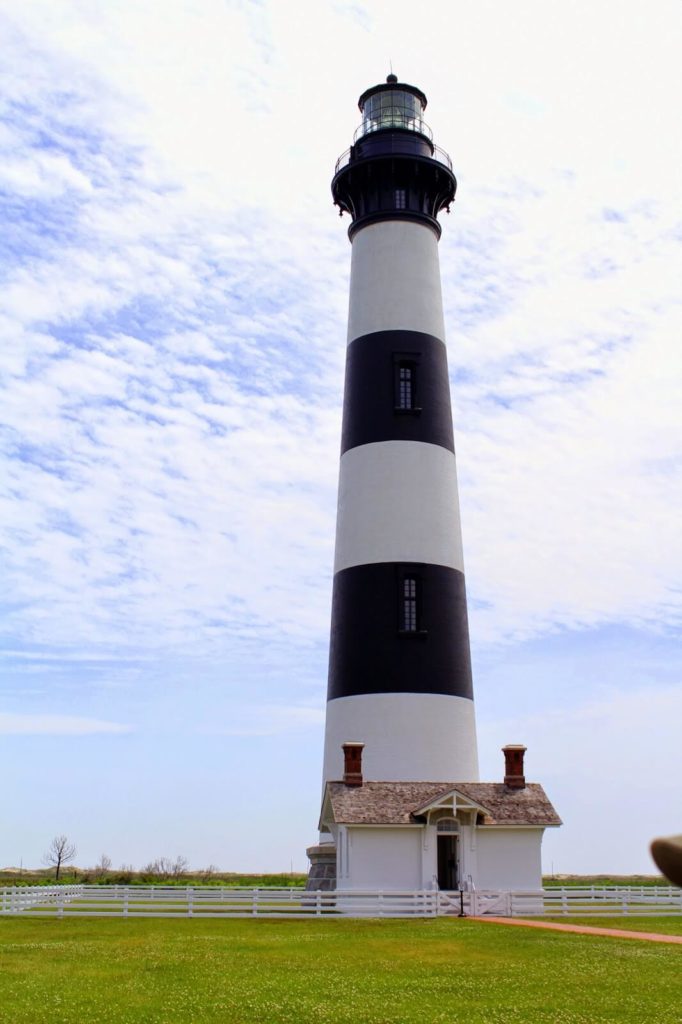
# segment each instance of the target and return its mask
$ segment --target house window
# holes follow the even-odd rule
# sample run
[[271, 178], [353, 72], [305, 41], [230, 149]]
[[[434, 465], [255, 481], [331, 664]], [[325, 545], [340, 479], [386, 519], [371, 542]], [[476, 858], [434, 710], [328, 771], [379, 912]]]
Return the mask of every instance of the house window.
[[395, 203], [395, 209], [406, 209], [406, 189], [395, 189], [394, 193]]
[[438, 819], [437, 824], [437, 832], [440, 834], [455, 834], [459, 832], [459, 823], [455, 818], [449, 817]]
[[416, 632], [418, 627], [418, 598], [417, 579], [413, 576], [403, 576], [401, 583], [402, 590], [401, 617], [401, 629], [405, 632]]

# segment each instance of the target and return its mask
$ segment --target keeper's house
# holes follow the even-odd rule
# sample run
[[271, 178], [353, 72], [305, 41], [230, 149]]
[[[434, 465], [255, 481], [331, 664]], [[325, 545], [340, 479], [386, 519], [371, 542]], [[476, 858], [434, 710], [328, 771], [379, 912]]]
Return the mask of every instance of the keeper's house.
[[[504, 748], [506, 773], [502, 783], [365, 781], [362, 775], [362, 743], [344, 743], [344, 780], [326, 783], [319, 830], [332, 833], [336, 851], [335, 887], [330, 876], [325, 887], [343, 890], [491, 889], [500, 890], [526, 890], [541, 888], [541, 842], [545, 828], [560, 826], [561, 821], [540, 785], [525, 782], [523, 762], [525, 747], [515, 744]], [[318, 850], [323, 857], [330, 847], [309, 850], [313, 861]]]

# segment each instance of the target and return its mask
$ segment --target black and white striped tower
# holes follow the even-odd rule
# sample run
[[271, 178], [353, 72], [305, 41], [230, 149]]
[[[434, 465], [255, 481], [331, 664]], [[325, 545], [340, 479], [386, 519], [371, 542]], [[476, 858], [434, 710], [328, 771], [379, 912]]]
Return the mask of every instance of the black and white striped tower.
[[364, 742], [364, 777], [373, 781], [477, 781], [478, 769], [465, 587], [438, 252], [441, 229], [436, 216], [454, 200], [456, 185], [450, 158], [433, 144], [431, 131], [422, 119], [427, 100], [420, 90], [390, 75], [385, 83], [366, 90], [358, 100], [363, 119], [350, 150], [339, 159], [331, 187], [335, 204], [351, 216], [352, 259], [324, 762], [324, 781], [343, 778], [343, 741]]

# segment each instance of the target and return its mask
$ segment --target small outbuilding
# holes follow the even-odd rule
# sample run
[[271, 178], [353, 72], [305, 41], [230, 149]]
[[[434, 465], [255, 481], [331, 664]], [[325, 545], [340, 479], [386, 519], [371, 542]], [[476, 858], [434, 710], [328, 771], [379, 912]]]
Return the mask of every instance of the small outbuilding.
[[362, 774], [362, 743], [343, 744], [345, 763], [344, 780], [327, 782], [323, 798], [319, 830], [332, 841], [309, 850], [313, 866], [318, 862], [320, 887], [347, 890], [519, 890], [538, 889], [542, 886], [541, 845], [544, 830], [562, 823], [540, 784], [525, 782], [523, 759], [526, 747], [513, 745], [504, 748], [506, 769], [503, 783], [364, 781]]

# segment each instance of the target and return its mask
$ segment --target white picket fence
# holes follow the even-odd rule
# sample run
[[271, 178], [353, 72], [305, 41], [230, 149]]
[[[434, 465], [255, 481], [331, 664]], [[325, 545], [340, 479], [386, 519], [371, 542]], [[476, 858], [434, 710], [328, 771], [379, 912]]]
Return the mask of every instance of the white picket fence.
[[0, 915], [42, 916], [155, 917], [256, 917], [268, 918], [369, 917], [506, 916], [510, 917], [545, 916], [682, 916], [682, 890], [674, 887], [591, 887], [582, 889], [570, 887], [508, 892], [480, 891], [458, 892], [433, 890], [392, 892], [358, 891], [307, 892], [297, 888], [262, 888], [88, 885], [7, 887], [0, 889]]
[[24, 912], [29, 912], [35, 907], [41, 908], [41, 913], [49, 913], [62, 904], [72, 896], [82, 890], [83, 886], [73, 885], [56, 886], [41, 886], [7, 887], [0, 889], [0, 913], [5, 914]]
[[612, 916], [682, 916], [682, 889], [671, 886], [628, 886], [626, 887], [546, 887], [543, 892], [544, 915], [597, 917]]

